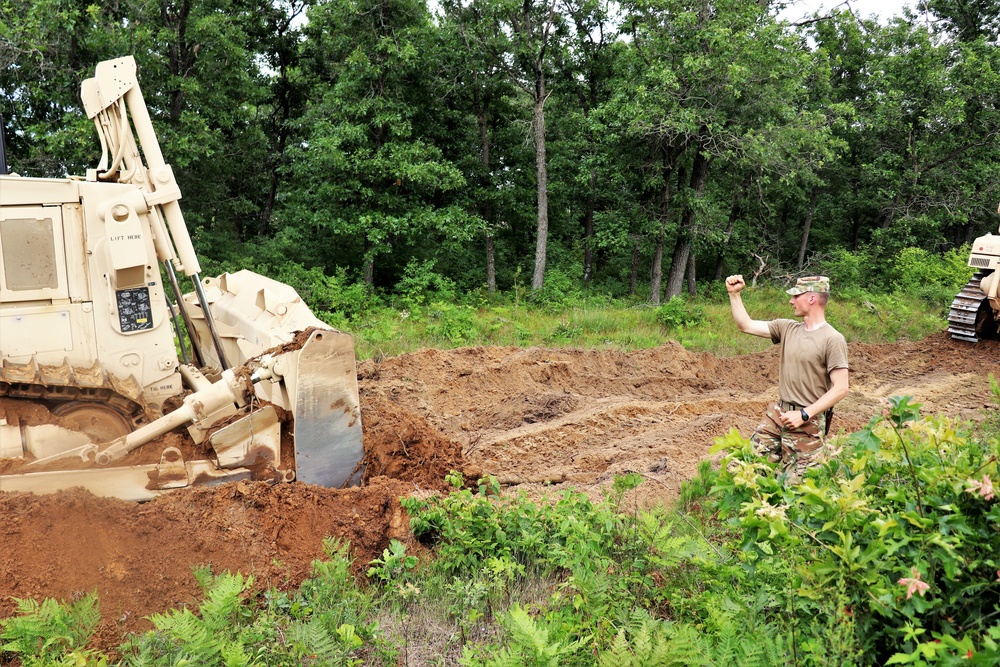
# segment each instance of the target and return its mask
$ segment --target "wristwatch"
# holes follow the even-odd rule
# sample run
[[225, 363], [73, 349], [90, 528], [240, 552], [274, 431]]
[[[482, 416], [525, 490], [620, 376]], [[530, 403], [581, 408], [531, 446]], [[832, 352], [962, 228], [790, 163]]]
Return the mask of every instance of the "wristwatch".
[[809, 421], [810, 417], [806, 410], [803, 408], [801, 409], [800, 410], [800, 415], [803, 421], [804, 422], [805, 422]]

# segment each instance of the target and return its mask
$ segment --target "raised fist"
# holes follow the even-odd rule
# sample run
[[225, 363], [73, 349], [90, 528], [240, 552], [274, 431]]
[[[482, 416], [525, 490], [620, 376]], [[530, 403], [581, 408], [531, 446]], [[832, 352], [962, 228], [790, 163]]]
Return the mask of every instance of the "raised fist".
[[747, 286], [742, 275], [732, 275], [725, 280], [727, 291], [731, 294], [737, 294]]

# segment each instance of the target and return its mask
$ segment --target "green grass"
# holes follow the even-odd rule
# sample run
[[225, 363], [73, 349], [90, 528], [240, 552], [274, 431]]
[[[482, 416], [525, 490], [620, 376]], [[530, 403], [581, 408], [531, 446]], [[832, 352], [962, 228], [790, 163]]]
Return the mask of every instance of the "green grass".
[[[659, 313], [668, 306], [654, 307], [646, 303], [579, 303], [560, 306], [508, 302], [500, 298], [494, 303], [473, 305], [435, 303], [411, 309], [377, 308], [351, 321], [334, 323], [354, 335], [359, 359], [403, 354], [425, 348], [446, 349], [471, 346], [566, 347], [631, 351], [659, 346], [670, 340], [677, 340], [687, 349], [726, 357], [765, 350], [771, 345], [767, 340], [739, 334], [732, 320], [728, 300], [700, 298], [682, 300], [682, 305], [672, 308], [668, 323], [686, 319], [694, 323], [665, 324]], [[826, 317], [850, 342], [883, 343], [920, 339], [948, 328], [942, 308], [905, 294], [875, 295], [863, 293], [830, 302]], [[763, 320], [793, 316], [783, 290], [764, 287], [749, 289], [743, 298], [751, 317]]]

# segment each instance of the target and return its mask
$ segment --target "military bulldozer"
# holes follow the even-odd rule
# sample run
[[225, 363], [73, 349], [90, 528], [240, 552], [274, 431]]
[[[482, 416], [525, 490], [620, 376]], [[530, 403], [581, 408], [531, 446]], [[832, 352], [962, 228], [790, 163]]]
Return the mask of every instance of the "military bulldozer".
[[[138, 81], [133, 57], [102, 62], [80, 89], [84, 110], [95, 123], [102, 148], [100, 163], [81, 177], [30, 178], [8, 173], [5, 155], [0, 157], [0, 407], [0, 491], [50, 492], [81, 486], [98, 495], [142, 501], [174, 489], [239, 480], [300, 481], [334, 488], [359, 482], [364, 454], [353, 339], [316, 318], [291, 287], [246, 270], [204, 279], [179, 203], [181, 194], [169, 164], [165, 163]], [[38, 424], [24, 415], [41, 410], [47, 418]], [[179, 281], [190, 280], [194, 289], [184, 294]]]
[[1000, 278], [1000, 235], [988, 234], [973, 241], [968, 266], [976, 268], [976, 272], [954, 299], [949, 312], [949, 324], [948, 331], [955, 339], [978, 343], [979, 339], [991, 339], [1000, 338]]

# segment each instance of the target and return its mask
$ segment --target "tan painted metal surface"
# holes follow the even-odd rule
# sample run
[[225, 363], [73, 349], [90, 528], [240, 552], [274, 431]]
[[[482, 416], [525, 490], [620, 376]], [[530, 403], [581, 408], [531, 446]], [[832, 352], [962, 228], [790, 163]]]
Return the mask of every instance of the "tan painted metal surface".
[[[319, 321], [291, 287], [248, 271], [204, 279], [179, 206], [181, 194], [170, 165], [165, 162], [138, 84], [135, 61], [128, 57], [97, 64], [95, 77], [84, 82], [81, 94], [87, 115], [94, 120], [103, 151], [99, 165], [81, 178], [47, 179], [0, 176], [0, 396], [47, 406], [59, 424], [46, 429], [0, 423], [0, 457], [25, 459], [28, 470], [0, 476], [0, 491], [21, 490], [45, 492], [81, 485], [101, 495], [140, 499], [188, 485], [243, 478], [300, 479], [333, 487], [358, 481], [363, 452], [353, 339]], [[186, 429], [195, 446], [207, 443], [209, 456], [188, 461], [180, 448], [155, 444], [166, 433]], [[130, 453], [161, 445], [158, 464], [130, 465]], [[178, 352], [177, 327], [185, 328], [196, 358], [187, 361]], [[175, 294], [176, 274], [191, 277], [194, 290], [188, 294]], [[61, 462], [72, 463], [73, 470], [49, 470]]]

